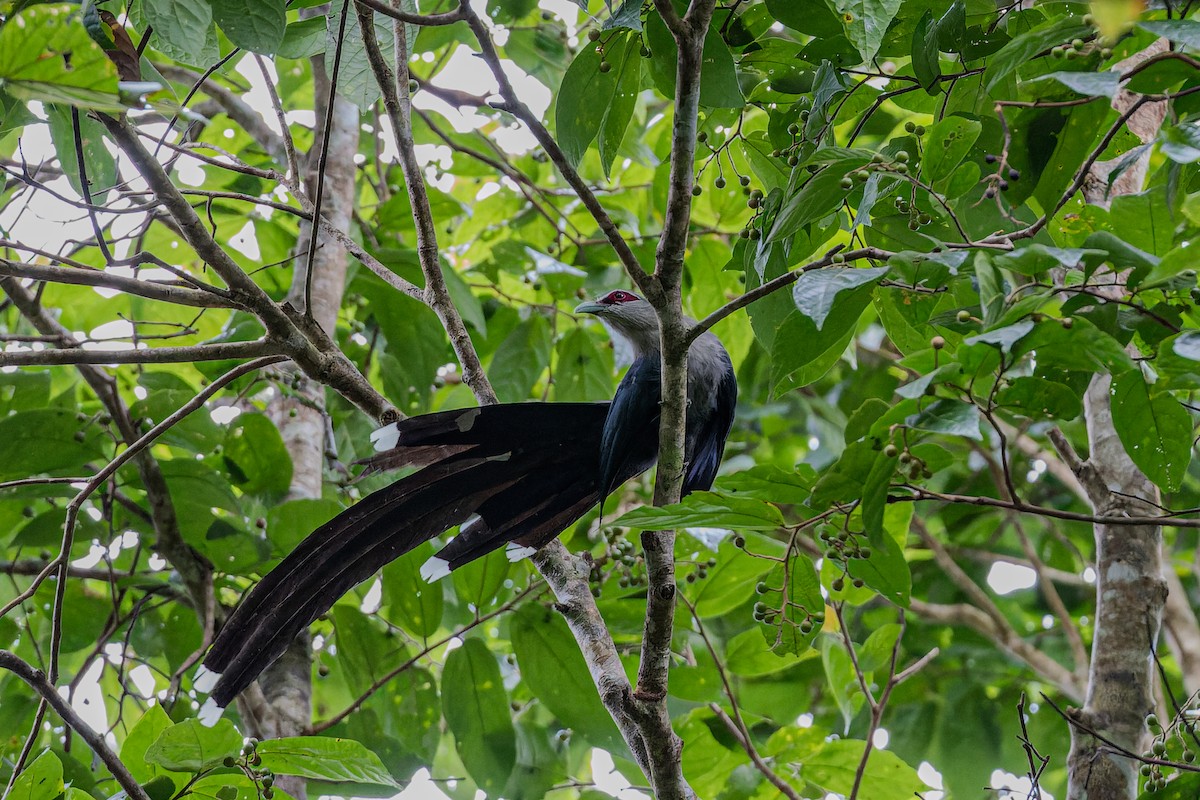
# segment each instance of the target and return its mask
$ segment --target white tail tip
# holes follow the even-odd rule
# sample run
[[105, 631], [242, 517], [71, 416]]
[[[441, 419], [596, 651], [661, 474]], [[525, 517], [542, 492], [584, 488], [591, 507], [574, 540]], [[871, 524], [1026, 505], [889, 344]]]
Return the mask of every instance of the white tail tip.
[[397, 446], [399, 438], [399, 429], [397, 424], [395, 423], [379, 428], [372, 432], [370, 439], [373, 444], [376, 451], [381, 452], [391, 450]]
[[201, 724], [207, 727], [213, 727], [219, 720], [224, 712], [225, 708], [217, 704], [213, 698], [208, 698], [199, 711], [198, 718]]
[[198, 692], [206, 694], [210, 693], [222, 677], [222, 673], [213, 672], [203, 665], [197, 671], [193, 679], [193, 689]]
[[508, 561], [514, 563], [529, 557], [537, 552], [537, 548], [521, 545], [515, 542], [510, 542], [506, 547], [505, 554]]
[[445, 559], [435, 556], [427, 560], [420, 568], [420, 576], [428, 583], [433, 583], [450, 574], [451, 570], [449, 562]]

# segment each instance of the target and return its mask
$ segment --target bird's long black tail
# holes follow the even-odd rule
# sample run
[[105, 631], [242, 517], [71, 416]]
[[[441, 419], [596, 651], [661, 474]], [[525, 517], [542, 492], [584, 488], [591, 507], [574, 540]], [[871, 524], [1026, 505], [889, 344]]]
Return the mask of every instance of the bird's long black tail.
[[222, 628], [193, 683], [198, 691], [211, 693], [200, 715], [207, 724], [215, 723], [224, 708], [288, 647], [295, 637], [355, 585], [373, 575], [386, 564], [455, 525], [463, 525], [458, 535], [421, 569], [429, 581], [507, 544], [512, 561], [523, 557], [549, 541], [599, 501], [599, 445], [608, 403], [503, 404], [414, 417], [379, 430], [373, 438], [381, 452], [365, 462], [368, 472], [411, 466], [422, 469], [371, 494], [312, 533], [251, 590]]

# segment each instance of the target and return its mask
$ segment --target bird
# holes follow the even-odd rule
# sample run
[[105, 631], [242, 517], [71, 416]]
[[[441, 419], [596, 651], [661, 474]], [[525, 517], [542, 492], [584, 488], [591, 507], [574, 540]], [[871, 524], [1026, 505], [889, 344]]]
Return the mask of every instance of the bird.
[[[364, 474], [411, 467], [418, 470], [367, 496], [315, 530], [249, 591], [222, 627], [193, 680], [193, 689], [208, 696], [198, 715], [205, 725], [214, 725], [228, 705], [285, 651], [290, 642], [354, 586], [372, 576], [388, 563], [457, 525], [460, 532], [420, 568], [421, 578], [432, 583], [457, 568], [504, 546], [511, 562], [533, 554], [602, 501], [618, 486], [653, 467], [658, 457], [661, 390], [661, 350], [658, 317], [650, 302], [628, 291], [614, 290], [574, 310], [598, 318], [634, 357], [611, 402], [533, 402], [498, 404], [415, 416], [381, 427], [370, 436], [378, 454], [364, 460]], [[738, 389], [730, 357], [716, 336], [706, 330], [689, 346], [683, 494], [709, 489], [714, 482], [734, 417]]]

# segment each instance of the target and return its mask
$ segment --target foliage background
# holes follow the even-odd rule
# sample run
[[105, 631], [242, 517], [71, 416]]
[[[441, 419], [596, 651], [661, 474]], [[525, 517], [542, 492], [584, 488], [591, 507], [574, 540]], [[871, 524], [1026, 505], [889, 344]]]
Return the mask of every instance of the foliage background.
[[[114, 764], [102, 765], [42, 700], [58, 693], [105, 725], [103, 740], [149, 797], [393, 793], [422, 769], [451, 797], [594, 797], [592, 748], [607, 750], [626, 779], [648, 785], [550, 586], [529, 562], [509, 565], [500, 553], [425, 588], [416, 567], [434, 551], [422, 546], [349, 594], [262, 686], [297, 710], [278, 719], [253, 696], [230, 715], [244, 734], [287, 736], [246, 748], [231, 722], [198, 728], [191, 682], [197, 656], [227, 607], [311, 530], [387, 478], [352, 481], [376, 417], [390, 405], [406, 415], [476, 403], [610, 398], [622, 353], [570, 313], [574, 303], [662, 266], [682, 229], [681, 311], [713, 327], [735, 359], [742, 402], [715, 493], [660, 508], [648, 477], [562, 537], [567, 550], [591, 556], [586, 579], [630, 681], [636, 677], [653, 580], [634, 531], [680, 528], [673, 551], [679, 591], [664, 709], [684, 744], [676, 769], [698, 797], [1082, 796], [1066, 708], [1116, 742], [1123, 796], [1148, 788], [1192, 797], [1196, 742], [1183, 711], [1199, 686], [1192, 395], [1200, 385], [1195, 260], [1199, 24], [1187, 4], [742, 0], [715, 7], [697, 80], [699, 115], [687, 118], [671, 3], [444, 2], [399, 5], [404, 13], [465, 15], [450, 24], [410, 24], [412, 85], [401, 78], [396, 106], [410, 121], [419, 163], [408, 173], [363, 39], [360, 5], [223, 0], [0, 4], [0, 773], [14, 797], [113, 797]], [[1110, 678], [1096, 642], [1099, 618], [1128, 651], [1136, 688], [1097, 716]], [[504, 88], [463, 89], [456, 76], [503, 65], [545, 112], [520, 107]], [[1137, 564], [1129, 601], [1098, 609], [1095, 582], [1116, 564]], [[393, 24], [376, 7], [375, 30], [385, 59], [394, 58]], [[999, 593], [994, 569], [1028, 578], [1028, 588]], [[289, 312], [310, 301], [327, 338]]]

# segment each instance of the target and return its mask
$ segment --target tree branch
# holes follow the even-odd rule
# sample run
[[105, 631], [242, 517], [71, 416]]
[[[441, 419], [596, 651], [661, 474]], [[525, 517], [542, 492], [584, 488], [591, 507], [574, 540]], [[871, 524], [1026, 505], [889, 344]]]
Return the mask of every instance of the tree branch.
[[46, 678], [44, 674], [11, 652], [0, 649], [0, 668], [12, 672], [32, 689], [56, 712], [69, 728], [78, 734], [105, 765], [128, 796], [137, 800], [150, 800], [149, 796], [105, 741], [103, 735], [93, 730], [74, 710], [69, 703]]
[[280, 354], [283, 348], [268, 340], [245, 341], [191, 346], [146, 348], [126, 350], [89, 350], [78, 347], [24, 351], [0, 352], [0, 366], [49, 366], [83, 364], [98, 365], [121, 364], [176, 363], [260, 357]]

